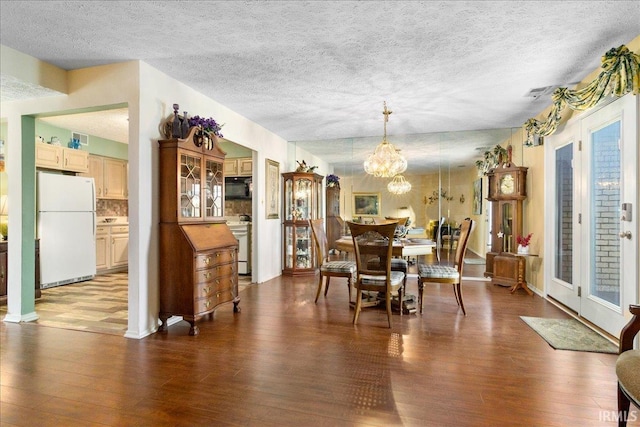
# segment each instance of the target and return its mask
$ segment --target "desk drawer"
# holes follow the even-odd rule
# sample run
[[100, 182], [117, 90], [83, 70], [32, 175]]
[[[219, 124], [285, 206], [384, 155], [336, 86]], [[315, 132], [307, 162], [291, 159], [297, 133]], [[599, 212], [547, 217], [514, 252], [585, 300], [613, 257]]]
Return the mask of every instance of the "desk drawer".
[[215, 252], [210, 252], [198, 254], [196, 258], [196, 270], [207, 268], [218, 265], [223, 264], [229, 263], [236, 259], [236, 248], [232, 248]]
[[228, 277], [221, 279], [217, 279], [210, 283], [204, 283], [200, 284], [195, 287], [195, 298], [204, 298], [216, 295], [222, 292], [225, 292], [229, 290], [233, 290], [236, 286], [235, 285], [235, 277]]
[[234, 275], [236, 271], [236, 267], [235, 263], [231, 264], [227, 264], [221, 265], [211, 268], [202, 270], [198, 270], [195, 272], [196, 276], [195, 284], [197, 284], [210, 282], [214, 280]]
[[231, 288], [217, 293], [208, 297], [196, 299], [195, 302], [195, 311], [196, 315], [210, 311], [220, 304], [226, 302], [231, 302], [234, 298], [234, 293]]

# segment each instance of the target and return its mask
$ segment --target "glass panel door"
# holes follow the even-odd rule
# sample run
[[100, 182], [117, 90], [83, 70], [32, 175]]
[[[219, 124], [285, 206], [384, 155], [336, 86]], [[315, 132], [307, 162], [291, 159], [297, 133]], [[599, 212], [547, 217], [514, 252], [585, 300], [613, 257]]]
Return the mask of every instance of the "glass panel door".
[[573, 282], [573, 245], [572, 241], [573, 235], [573, 192], [574, 188], [573, 181], [573, 142], [556, 149], [555, 168], [555, 204], [556, 208], [555, 217], [555, 246], [557, 249], [554, 262], [554, 277], [563, 282], [570, 284]]
[[184, 218], [201, 218], [200, 204], [201, 190], [201, 159], [185, 153], [180, 154], [180, 208], [179, 214]]
[[548, 227], [545, 236], [546, 246], [545, 253], [550, 253], [545, 268], [548, 275], [547, 281], [548, 285], [547, 290], [548, 295], [578, 313], [580, 312], [580, 299], [577, 285], [579, 277], [574, 278], [574, 273], [579, 271], [579, 256], [575, 256], [574, 249], [580, 246], [579, 235], [579, 220], [578, 216], [580, 196], [578, 187], [579, 181], [574, 178], [580, 173], [579, 167], [574, 169], [574, 160], [578, 146], [576, 133], [579, 133], [579, 123], [573, 123], [566, 126], [564, 130], [546, 139], [547, 152], [552, 155], [544, 168], [550, 170], [549, 178], [551, 193], [546, 203], [547, 218], [553, 218], [553, 225]]
[[206, 179], [205, 198], [206, 202], [205, 207], [205, 217], [221, 217], [223, 214], [223, 200], [222, 196], [223, 186], [223, 164], [217, 161], [210, 159], [205, 159], [205, 181]]
[[592, 248], [589, 263], [591, 269], [590, 282], [590, 295], [601, 300], [611, 303], [615, 307], [620, 307], [620, 240], [618, 236], [620, 228], [619, 216], [620, 196], [620, 169], [621, 165], [619, 144], [620, 138], [620, 121], [616, 121], [591, 133], [591, 176], [590, 181], [591, 205], [590, 240], [595, 243]]

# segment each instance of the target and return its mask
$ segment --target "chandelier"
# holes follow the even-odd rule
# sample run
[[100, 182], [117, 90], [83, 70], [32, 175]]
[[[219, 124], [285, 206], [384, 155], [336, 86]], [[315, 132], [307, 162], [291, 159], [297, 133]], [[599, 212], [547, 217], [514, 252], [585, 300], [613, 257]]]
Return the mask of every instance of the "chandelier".
[[386, 136], [386, 129], [388, 118], [392, 111], [388, 110], [385, 101], [383, 115], [385, 116], [384, 121], [384, 132], [383, 141], [375, 148], [374, 153], [370, 155], [364, 163], [364, 168], [366, 173], [377, 177], [385, 177], [390, 178], [402, 173], [407, 169], [407, 160], [400, 154], [398, 149], [387, 141]]
[[410, 183], [404, 177], [404, 176], [399, 174], [394, 177], [392, 181], [388, 183], [387, 188], [390, 193], [398, 195], [408, 193], [412, 187]]

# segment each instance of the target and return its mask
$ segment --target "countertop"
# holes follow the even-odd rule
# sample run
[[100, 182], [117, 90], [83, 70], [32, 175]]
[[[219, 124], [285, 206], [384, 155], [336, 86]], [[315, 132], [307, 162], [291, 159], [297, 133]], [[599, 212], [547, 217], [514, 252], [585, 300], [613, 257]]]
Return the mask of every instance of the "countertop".
[[[97, 217], [97, 225], [101, 226], [108, 225], [128, 225], [128, 217]], [[110, 222], [105, 221], [108, 218], [114, 218], [114, 221]]]

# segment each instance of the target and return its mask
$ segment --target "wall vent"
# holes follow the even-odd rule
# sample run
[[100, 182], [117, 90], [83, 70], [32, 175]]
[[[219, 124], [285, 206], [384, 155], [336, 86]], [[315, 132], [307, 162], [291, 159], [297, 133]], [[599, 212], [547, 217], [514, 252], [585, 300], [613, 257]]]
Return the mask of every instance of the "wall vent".
[[88, 136], [87, 134], [83, 134], [78, 132], [72, 132], [72, 139], [77, 139], [79, 140], [81, 145], [88, 146], [89, 141]]

